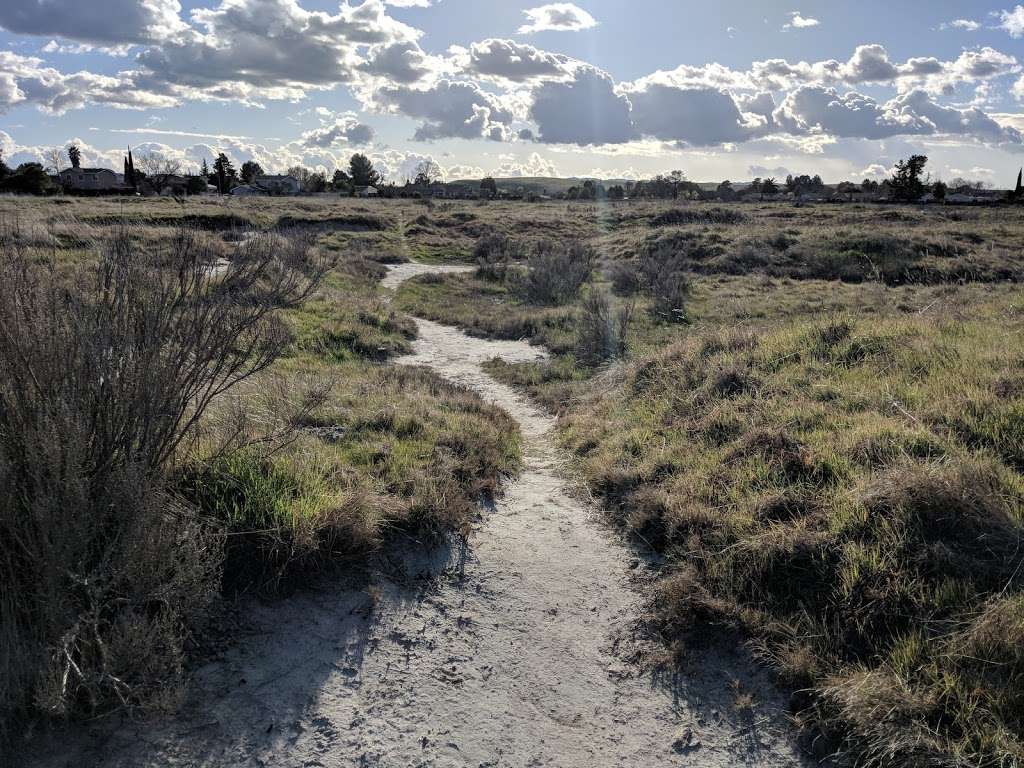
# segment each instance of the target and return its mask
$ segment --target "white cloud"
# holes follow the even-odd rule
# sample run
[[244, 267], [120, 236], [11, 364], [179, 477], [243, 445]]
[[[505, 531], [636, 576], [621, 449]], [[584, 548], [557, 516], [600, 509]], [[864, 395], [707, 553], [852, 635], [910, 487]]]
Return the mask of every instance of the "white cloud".
[[819, 25], [820, 21], [814, 18], [804, 17], [798, 12], [790, 12], [790, 21], [784, 25], [784, 29], [794, 28], [799, 29], [814, 27]]
[[506, 154], [499, 157], [501, 163], [491, 171], [490, 175], [497, 177], [555, 177], [559, 175], [553, 162], [533, 151], [524, 161], [511, 154]]
[[172, 97], [135, 88], [131, 77], [125, 73], [112, 76], [81, 72], [66, 74], [47, 66], [39, 58], [22, 56], [8, 51], [0, 51], [0, 113], [17, 104], [33, 104], [51, 114], [62, 114], [70, 109], [76, 109], [90, 103], [130, 109], [142, 109], [172, 106], [176, 102]]
[[431, 140], [450, 137], [472, 139], [483, 137], [499, 140], [507, 139], [508, 125], [515, 117], [498, 97], [482, 90], [476, 84], [449, 80], [441, 80], [429, 88], [419, 89], [402, 86], [388, 86], [378, 89], [373, 95], [374, 105], [381, 111], [396, 112], [422, 120], [414, 135], [414, 140]]
[[888, 175], [889, 171], [887, 167], [878, 163], [873, 163], [862, 170], [851, 174], [851, 177], [858, 178], [880, 178]]
[[364, 145], [369, 143], [374, 135], [373, 128], [361, 122], [352, 113], [343, 116], [336, 118], [332, 124], [303, 133], [301, 139], [304, 146], [324, 148], [341, 143], [346, 143], [352, 145]]
[[257, 98], [300, 98], [308, 89], [327, 88], [354, 80], [362, 46], [415, 42], [420, 32], [389, 17], [381, 0], [368, 0], [357, 6], [340, 5], [338, 14], [305, 11], [295, 0], [222, 0], [216, 8], [199, 8], [192, 12], [193, 26], [185, 33], [146, 49], [137, 61], [147, 72], [146, 81], [195, 88], [214, 98], [252, 99]]
[[566, 56], [541, 50], [530, 45], [502, 39], [487, 39], [472, 44], [467, 48], [453, 46], [450, 52], [457, 67], [465, 73], [488, 78], [499, 82], [522, 83], [554, 78], [564, 79], [569, 76], [578, 62]]
[[965, 31], [977, 31], [982, 27], [981, 23], [973, 20], [965, 19], [957, 19], [940, 25], [940, 29], [957, 29]]
[[1013, 84], [1011, 91], [1015, 98], [1021, 101], [1024, 101], [1024, 75]]
[[1009, 33], [1012, 37], [1017, 38], [1024, 37], [1024, 5], [1019, 5], [1010, 11], [1001, 11], [999, 15], [1000, 21], [1000, 27]]
[[598, 23], [591, 14], [572, 3], [553, 3], [523, 11], [529, 21], [518, 29], [519, 34], [526, 34], [544, 31], [578, 31], [594, 27]]

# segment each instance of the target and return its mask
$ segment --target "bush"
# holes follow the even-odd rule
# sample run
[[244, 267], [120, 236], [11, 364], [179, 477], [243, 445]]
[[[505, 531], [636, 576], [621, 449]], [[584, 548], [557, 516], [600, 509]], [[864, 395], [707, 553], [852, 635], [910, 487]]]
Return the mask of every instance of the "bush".
[[635, 262], [629, 261], [617, 261], [612, 264], [607, 272], [615, 293], [621, 296], [631, 296], [639, 292], [642, 288], [639, 268]]
[[595, 289], [588, 292], [581, 303], [581, 307], [577, 320], [575, 352], [578, 361], [584, 365], [592, 366], [623, 356], [627, 349], [627, 334], [632, 312], [632, 304], [620, 308], [617, 312], [613, 310], [611, 298], [607, 292]]
[[638, 271], [640, 281], [652, 299], [652, 312], [660, 318], [672, 322], [686, 322], [686, 304], [689, 297], [691, 284], [673, 249], [666, 247], [657, 247], [648, 250], [642, 255]]
[[524, 299], [532, 304], [545, 305], [562, 305], [573, 299], [592, 274], [596, 261], [596, 254], [591, 246], [575, 241], [565, 245], [548, 241], [541, 241], [535, 247], [529, 258], [529, 268], [522, 281], [521, 290]]
[[503, 281], [507, 275], [510, 263], [521, 260], [525, 254], [525, 249], [521, 242], [500, 234], [493, 234], [480, 238], [475, 244], [473, 252], [473, 259], [477, 264], [476, 275], [482, 279], [494, 281]]
[[675, 208], [669, 209], [655, 216], [651, 221], [652, 226], [661, 226], [695, 224], [738, 224], [747, 221], [747, 216], [739, 210], [722, 207], [711, 207], [709, 208]]
[[0, 601], [4, 620], [0, 640], [0, 729], [9, 730], [15, 716], [32, 708], [51, 714], [94, 712], [121, 705], [158, 705], [172, 702], [189, 628], [199, 622], [217, 593], [221, 560], [218, 528], [199, 518], [194, 508], [168, 493], [166, 473], [196, 434], [195, 426], [216, 397], [269, 366], [290, 340], [276, 312], [303, 299], [321, 276], [304, 238], [254, 237], [242, 243], [225, 270], [214, 271], [210, 239], [183, 229], [165, 247], [146, 244], [122, 227], [91, 264], [62, 277], [54, 263], [0, 235], [0, 480], [6, 492], [0, 505]]

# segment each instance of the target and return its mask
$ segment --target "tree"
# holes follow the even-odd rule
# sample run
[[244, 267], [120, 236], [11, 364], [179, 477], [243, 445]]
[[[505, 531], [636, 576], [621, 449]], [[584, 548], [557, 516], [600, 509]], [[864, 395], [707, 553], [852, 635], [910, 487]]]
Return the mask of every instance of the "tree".
[[865, 178], [861, 184], [861, 190], [864, 192], [875, 192], [879, 189], [879, 184], [877, 181]]
[[624, 188], [620, 185], [613, 185], [608, 189], [607, 193], [609, 200], [622, 200], [625, 196]]
[[223, 194], [230, 190], [230, 182], [236, 178], [236, 172], [234, 167], [229, 158], [223, 153], [219, 153], [214, 162], [213, 170], [217, 180], [217, 185], [219, 193]]
[[761, 190], [762, 195], [767, 194], [774, 194], [778, 193], [779, 189], [777, 182], [772, 176], [762, 181]]
[[726, 180], [718, 185], [717, 190], [718, 197], [723, 201], [731, 201], [735, 199], [736, 194], [729, 180]]
[[64, 152], [62, 148], [58, 147], [54, 147], [46, 152], [46, 158], [48, 162], [48, 166], [54, 171], [54, 173], [59, 175], [62, 169], [64, 157]]
[[4, 160], [3, 155], [3, 150], [0, 146], [0, 182], [9, 175], [11, 171]]
[[381, 182], [381, 175], [375, 170], [371, 161], [364, 154], [356, 153], [351, 156], [349, 166], [349, 174], [354, 185], [358, 187], [375, 186]]
[[919, 199], [924, 194], [924, 185], [922, 181], [922, 177], [928, 158], [923, 155], [913, 155], [907, 160], [901, 160], [896, 164], [894, 173], [889, 180], [892, 199], [903, 201], [911, 201]]
[[480, 191], [481, 197], [488, 199], [492, 199], [496, 197], [498, 193], [497, 185], [493, 177], [487, 176], [480, 181]]
[[931, 192], [935, 199], [941, 201], [945, 199], [948, 189], [946, 184], [941, 181], [936, 181], [932, 186]]
[[70, 144], [67, 150], [67, 156], [71, 163], [72, 167], [76, 169], [80, 167], [81, 155], [79, 147], [74, 144]]
[[50, 179], [41, 163], [22, 163], [14, 171], [7, 174], [0, 185], [0, 191], [24, 194], [43, 195], [50, 191]]
[[159, 194], [168, 184], [172, 178], [181, 174], [182, 163], [178, 160], [167, 158], [156, 152], [141, 155], [138, 160], [138, 164], [155, 192]]
[[331, 184], [335, 191], [345, 194], [349, 192], [351, 188], [351, 180], [347, 173], [341, 169], [336, 169], [333, 175]]
[[207, 162], [205, 158], [203, 158], [200, 171], [200, 175], [204, 177], [209, 184], [210, 174], [210, 170]]
[[443, 175], [442, 171], [439, 165], [431, 159], [425, 159], [417, 165], [413, 184], [417, 186], [427, 186], [441, 179]]
[[264, 170], [260, 164], [253, 160], [248, 160], [243, 163], [241, 167], [240, 174], [243, 181], [250, 184], [254, 182], [258, 176], [264, 175]]
[[208, 182], [208, 178], [205, 176], [199, 176], [189, 175], [186, 179], [186, 192], [191, 195], [202, 194], [206, 192]]

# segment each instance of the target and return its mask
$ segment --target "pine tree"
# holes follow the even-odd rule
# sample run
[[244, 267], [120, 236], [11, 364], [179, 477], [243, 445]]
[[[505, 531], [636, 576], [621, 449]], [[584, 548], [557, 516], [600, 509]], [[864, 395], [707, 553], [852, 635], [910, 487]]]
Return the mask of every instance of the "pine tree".
[[1019, 171], [1016, 183], [1015, 191], [1014, 193], [1016, 197], [1020, 198], [1024, 192], [1024, 188], [1022, 188], [1022, 180], [1024, 180], [1024, 168], [1019, 170]]

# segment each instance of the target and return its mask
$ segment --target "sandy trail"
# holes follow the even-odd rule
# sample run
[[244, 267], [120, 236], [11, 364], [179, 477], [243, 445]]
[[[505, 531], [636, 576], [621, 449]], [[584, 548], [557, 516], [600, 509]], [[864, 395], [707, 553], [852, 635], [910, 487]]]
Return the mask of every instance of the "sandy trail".
[[[643, 606], [636, 583], [652, 578], [646, 568], [569, 488], [551, 437], [552, 419], [481, 371], [480, 363], [497, 355], [511, 361], [536, 359], [544, 353], [525, 343], [478, 340], [451, 328], [421, 319], [414, 353], [400, 362], [428, 366], [505, 408], [519, 423], [524, 437], [525, 468], [491, 509], [485, 511], [467, 547], [453, 546], [418, 559], [398, 558], [375, 573], [375, 595], [328, 585], [254, 610], [254, 633], [218, 660], [198, 670], [182, 713], [169, 720], [99, 726], [93, 734], [51, 740], [28, 765], [179, 766], [460, 766], [557, 767], [794, 765], [801, 762], [785, 724], [779, 696], [742, 655], [724, 651], [700, 652], [689, 670], [670, 679], [655, 679], [632, 662], [645, 646], [635, 627]], [[442, 268], [408, 264], [393, 268], [383, 284], [392, 288], [411, 275]], [[753, 711], [737, 712], [733, 706], [736, 682], [757, 701]]]

